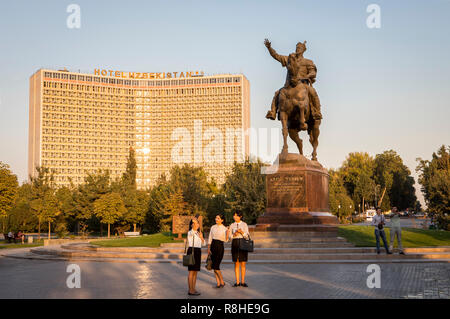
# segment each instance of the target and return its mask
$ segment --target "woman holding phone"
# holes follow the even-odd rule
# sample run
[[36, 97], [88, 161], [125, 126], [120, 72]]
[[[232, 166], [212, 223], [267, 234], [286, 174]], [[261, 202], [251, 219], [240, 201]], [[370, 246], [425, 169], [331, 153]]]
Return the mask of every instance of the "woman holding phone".
[[201, 294], [195, 290], [197, 274], [200, 270], [201, 260], [201, 248], [205, 243], [203, 235], [199, 230], [199, 221], [194, 217], [190, 222], [189, 227], [189, 231], [187, 235], [187, 241], [188, 247], [187, 254], [193, 253], [195, 262], [193, 266], [188, 266], [188, 286], [189, 288], [188, 295], [193, 295], [197, 296]]
[[[248, 251], [240, 249], [240, 238], [249, 238], [249, 233], [248, 226], [243, 220], [242, 222], [243, 214], [238, 211], [233, 214], [234, 223], [230, 225], [230, 229], [233, 240], [232, 241], [232, 260], [235, 265], [235, 272], [236, 282], [233, 287], [249, 287], [245, 282], [246, 264], [248, 257]], [[241, 274], [241, 280], [239, 277]]]
[[224, 252], [224, 242], [227, 242], [229, 237], [229, 230], [223, 224], [224, 220], [224, 216], [222, 214], [218, 214], [215, 218], [216, 224], [212, 226], [210, 232], [208, 240], [208, 255], [211, 255], [212, 264], [212, 268], [214, 272], [216, 278], [217, 284], [216, 288], [223, 288], [225, 285], [222, 274], [220, 270], [220, 264], [223, 258]]

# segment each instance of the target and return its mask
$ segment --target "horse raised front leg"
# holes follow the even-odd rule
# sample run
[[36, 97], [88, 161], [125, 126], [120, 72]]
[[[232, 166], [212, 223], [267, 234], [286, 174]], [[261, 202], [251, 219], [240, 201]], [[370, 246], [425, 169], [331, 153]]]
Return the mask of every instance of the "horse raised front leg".
[[280, 111], [280, 118], [282, 125], [283, 143], [282, 153], [287, 153], [288, 151], [287, 141], [288, 131], [287, 123], [288, 117], [286, 113], [287, 112], [282, 111], [281, 113]]

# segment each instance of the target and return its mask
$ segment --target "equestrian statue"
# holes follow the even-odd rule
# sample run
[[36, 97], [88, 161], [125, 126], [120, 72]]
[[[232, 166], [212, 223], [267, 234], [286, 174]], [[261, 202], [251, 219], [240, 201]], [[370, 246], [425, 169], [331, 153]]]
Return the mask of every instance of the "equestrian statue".
[[303, 54], [306, 50], [306, 41], [297, 43], [295, 52], [286, 56], [280, 55], [273, 49], [269, 40], [265, 39], [264, 43], [272, 57], [283, 65], [282, 66], [287, 68], [287, 74], [284, 86], [276, 92], [273, 98], [271, 108], [265, 117], [274, 121], [277, 115], [282, 124], [283, 143], [282, 154], [288, 152], [287, 139], [288, 134], [296, 144], [301, 155], [303, 155], [303, 146], [302, 141], [299, 136], [299, 131], [307, 131], [311, 145], [313, 145], [312, 160], [317, 162], [317, 153], [318, 139], [320, 132], [319, 128], [322, 118], [320, 101], [317, 93], [313, 86], [317, 73], [317, 69], [313, 61], [303, 57]]

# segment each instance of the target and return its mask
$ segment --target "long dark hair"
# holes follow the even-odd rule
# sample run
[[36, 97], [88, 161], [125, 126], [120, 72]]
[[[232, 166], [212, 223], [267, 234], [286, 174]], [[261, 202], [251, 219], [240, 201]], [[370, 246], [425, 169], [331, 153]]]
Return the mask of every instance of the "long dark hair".
[[222, 222], [223, 226], [224, 225], [225, 219], [225, 215], [222, 213], [218, 213], [217, 212], [216, 217], [219, 216], [221, 218]]

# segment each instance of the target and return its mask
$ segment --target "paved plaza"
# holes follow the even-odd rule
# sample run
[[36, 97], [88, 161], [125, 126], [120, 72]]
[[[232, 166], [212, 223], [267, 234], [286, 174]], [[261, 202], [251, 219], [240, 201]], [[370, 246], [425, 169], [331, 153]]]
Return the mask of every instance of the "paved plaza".
[[[381, 264], [381, 288], [368, 288], [366, 282], [369, 275], [366, 271], [368, 264], [294, 264], [248, 265], [247, 278], [248, 288], [233, 288], [234, 274], [232, 265], [222, 265], [226, 286], [222, 289], [216, 289], [213, 273], [203, 268], [198, 276], [197, 289], [202, 295], [194, 298], [230, 298], [237, 299], [260, 298], [439, 298], [450, 298], [450, 263], [409, 263], [407, 264]], [[5, 289], [0, 290], [0, 298], [183, 298], [187, 298], [187, 270], [179, 264], [152, 263], [154, 264], [93, 262], [77, 261], [72, 262], [44, 260], [32, 260], [8, 258], [0, 256], [0, 283]], [[66, 272], [67, 265], [77, 263], [81, 269], [81, 288], [67, 288], [66, 279], [70, 274]]]

